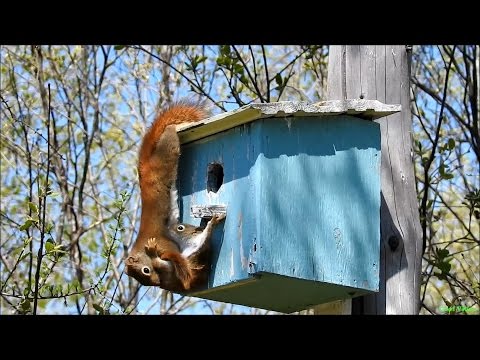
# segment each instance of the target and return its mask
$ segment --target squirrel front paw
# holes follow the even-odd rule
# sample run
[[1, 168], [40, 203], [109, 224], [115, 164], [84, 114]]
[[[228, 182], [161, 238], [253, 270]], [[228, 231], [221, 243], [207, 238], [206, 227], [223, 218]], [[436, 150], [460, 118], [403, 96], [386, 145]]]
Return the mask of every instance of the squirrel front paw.
[[145, 251], [148, 256], [153, 257], [157, 256], [157, 247], [156, 238], [150, 238], [147, 240], [147, 244], [145, 246]]
[[226, 214], [222, 214], [224, 213], [220, 214], [215, 214], [210, 221], [213, 225], [217, 224], [222, 221], [222, 220], [226, 218]]

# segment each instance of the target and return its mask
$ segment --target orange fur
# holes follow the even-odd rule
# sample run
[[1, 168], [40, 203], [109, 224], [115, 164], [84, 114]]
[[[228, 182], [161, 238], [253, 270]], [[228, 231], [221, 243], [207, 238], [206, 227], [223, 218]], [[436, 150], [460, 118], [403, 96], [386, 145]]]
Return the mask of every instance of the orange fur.
[[176, 252], [163, 252], [160, 257], [162, 260], [166, 260], [171, 261], [174, 267], [176, 275], [181, 282], [185, 290], [189, 290], [194, 277], [193, 272], [188, 260], [183, 257], [180, 253]]
[[206, 117], [206, 112], [203, 107], [191, 104], [187, 102], [179, 102], [167, 108], [157, 115], [156, 119], [150, 128], [144, 136], [140, 150], [139, 158], [140, 163], [147, 161], [152, 154], [155, 148], [155, 144], [161, 136], [168, 125], [178, 125], [183, 123], [196, 122]]
[[[177, 177], [177, 168], [180, 151], [180, 146], [174, 125], [198, 121], [206, 117], [206, 111], [203, 106], [196, 105], [186, 102], [180, 102], [172, 105], [158, 114], [155, 120], [144, 136], [140, 149], [138, 166], [142, 208], [139, 233], [136, 241], [132, 248], [127, 264], [127, 274], [136, 278], [142, 277], [143, 284], [174, 288], [181, 288], [178, 283], [179, 281], [185, 290], [189, 290], [193, 277], [192, 269], [188, 260], [183, 257], [179, 250], [178, 246], [167, 234], [167, 225], [171, 209], [170, 190]], [[168, 260], [172, 263], [176, 279], [169, 272], [170, 268], [166, 267], [158, 280], [147, 280], [139, 271], [146, 266], [153, 269], [153, 259], [157, 256], [163, 260]], [[149, 239], [154, 239], [155, 247], [151, 246]], [[167, 281], [163, 280], [167, 275], [171, 277]]]

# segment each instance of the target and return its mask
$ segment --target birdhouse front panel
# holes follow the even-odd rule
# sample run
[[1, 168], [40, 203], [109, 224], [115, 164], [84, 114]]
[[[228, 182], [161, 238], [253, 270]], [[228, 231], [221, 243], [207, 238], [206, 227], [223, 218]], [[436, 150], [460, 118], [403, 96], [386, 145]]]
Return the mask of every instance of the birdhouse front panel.
[[182, 222], [200, 225], [200, 219], [192, 216], [191, 207], [221, 205], [226, 207], [227, 216], [225, 222], [215, 230], [212, 240], [212, 266], [207, 288], [189, 295], [283, 312], [292, 312], [322, 303], [378, 291], [379, 282], [380, 234], [380, 127], [374, 122], [349, 115], [307, 115], [261, 118], [184, 143], [180, 160], [178, 186]]
[[[199, 140], [187, 145], [182, 146], [179, 167], [178, 189], [180, 201], [180, 213], [181, 221], [195, 225], [200, 225], [200, 219], [191, 217], [190, 210], [192, 206], [205, 205], [227, 205], [227, 219], [216, 227], [212, 240], [212, 268], [209, 280], [209, 289], [247, 279], [249, 275], [249, 264], [252, 260], [253, 253], [249, 253], [254, 246], [258, 216], [256, 205], [256, 191], [251, 172], [254, 168], [259, 154], [258, 136], [251, 135], [251, 125], [245, 125]], [[220, 165], [224, 173], [223, 179], [215, 179], [222, 183], [216, 192], [207, 190], [208, 181], [215, 183], [214, 175], [208, 171], [212, 164]]]

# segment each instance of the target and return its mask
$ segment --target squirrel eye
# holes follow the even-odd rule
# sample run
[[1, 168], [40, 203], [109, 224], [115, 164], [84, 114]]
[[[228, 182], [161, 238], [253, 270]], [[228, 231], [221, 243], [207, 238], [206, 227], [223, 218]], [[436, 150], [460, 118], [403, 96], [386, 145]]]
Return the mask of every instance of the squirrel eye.
[[177, 228], [177, 230], [181, 232], [185, 230], [185, 226], [183, 225], [178, 225]]
[[146, 266], [142, 267], [142, 270], [141, 270], [144, 275], [150, 275], [150, 268]]

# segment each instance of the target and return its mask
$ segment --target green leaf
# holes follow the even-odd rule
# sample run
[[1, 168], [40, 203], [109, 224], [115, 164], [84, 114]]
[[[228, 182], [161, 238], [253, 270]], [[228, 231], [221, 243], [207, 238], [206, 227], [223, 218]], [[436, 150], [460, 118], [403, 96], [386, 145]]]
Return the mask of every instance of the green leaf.
[[26, 258], [30, 253], [29, 251], [25, 253], [19, 258], [18, 262], [20, 262]]
[[220, 66], [224, 65], [224, 58], [223, 56], [219, 56], [216, 61], [217, 65]]
[[118, 51], [121, 50], [127, 46], [124, 45], [115, 45], [114, 48], [114, 50]]
[[32, 211], [33, 212], [37, 214], [38, 214], [38, 209], [37, 205], [31, 202], [28, 202], [28, 205], [29, 207]]
[[451, 268], [451, 264], [450, 264], [447, 262], [441, 262], [437, 264], [437, 266], [442, 272], [442, 274], [448, 274]]
[[449, 255], [449, 250], [447, 249], [441, 249], [437, 250], [438, 257], [441, 259], [443, 259]]
[[28, 299], [24, 299], [20, 304], [21, 308], [25, 311], [29, 311], [30, 309], [30, 301]]
[[236, 73], [241, 74], [243, 71], [243, 66], [240, 64], [235, 64], [233, 68], [234, 73]]
[[33, 220], [31, 219], [27, 219], [29, 220], [26, 220], [24, 224], [19, 228], [21, 231], [28, 230], [31, 226], [33, 224]]
[[455, 145], [455, 140], [452, 138], [451, 137], [448, 141], [448, 147], [450, 150], [454, 149]]
[[275, 80], [277, 84], [279, 87], [282, 86], [283, 79], [282, 78], [281, 74], [279, 73], [275, 76]]
[[47, 252], [48, 253], [52, 252], [54, 249], [54, 244], [50, 242], [47, 241], [45, 244], [45, 248]]
[[445, 274], [444, 273], [436, 272], [435, 271], [434, 275], [437, 276], [438, 279], [443, 280], [447, 280], [447, 278]]
[[220, 48], [220, 53], [225, 56], [229, 56], [231, 51], [230, 46], [228, 45], [222, 45]]
[[78, 279], [74, 279], [71, 283], [71, 286], [76, 290], [74, 291], [78, 291], [78, 290], [80, 287], [80, 283]]
[[442, 264], [446, 264], [443, 267], [444, 273], [449, 273], [449, 272], [451, 269], [451, 264], [449, 262], [445, 262]]
[[442, 163], [439, 168], [439, 172], [442, 177], [444, 177], [445, 173], [445, 165]]
[[93, 306], [93, 308], [99, 312], [99, 314], [104, 314], [104, 310], [103, 307], [102, 307], [98, 304], [94, 303]]
[[52, 223], [48, 223], [47, 225], [46, 223], [45, 231], [46, 233], [50, 233], [53, 228], [54, 227]]
[[454, 175], [451, 173], [447, 172], [448, 170], [448, 166], [446, 166], [443, 164], [441, 164], [439, 168], [439, 172], [441, 177], [448, 180], [454, 178]]

